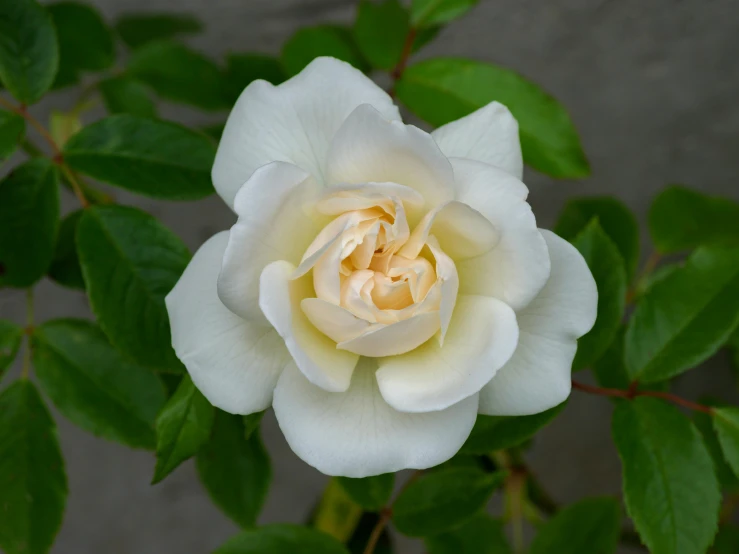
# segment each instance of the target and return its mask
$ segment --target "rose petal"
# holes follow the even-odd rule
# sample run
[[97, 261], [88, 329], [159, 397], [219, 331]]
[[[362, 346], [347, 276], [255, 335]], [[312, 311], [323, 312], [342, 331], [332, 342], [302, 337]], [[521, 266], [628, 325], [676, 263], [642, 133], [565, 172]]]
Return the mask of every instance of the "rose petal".
[[459, 279], [455, 264], [439, 247], [438, 242], [435, 236], [430, 236], [429, 241], [427, 245], [431, 251], [436, 261], [436, 272], [438, 280], [441, 284], [441, 298], [439, 312], [441, 325], [440, 330], [440, 345], [442, 345], [451, 320], [456, 303], [459, 289]]
[[465, 203], [484, 213], [482, 206], [493, 205], [500, 194], [511, 195], [522, 200], [526, 200], [529, 192], [528, 188], [522, 181], [503, 170], [485, 163], [469, 159], [453, 157], [449, 159], [455, 173], [456, 191], [456, 199]]
[[419, 414], [400, 413], [386, 404], [376, 386], [374, 361], [365, 357], [355, 371], [349, 390], [343, 394], [329, 393], [309, 383], [295, 367], [288, 366], [278, 384], [273, 405], [279, 425], [293, 451], [306, 462], [326, 474], [357, 478], [409, 469], [423, 469], [435, 466], [451, 458], [459, 449], [467, 438], [476, 419], [477, 399], [474, 395], [445, 410]]
[[440, 321], [438, 312], [428, 312], [414, 315], [407, 319], [389, 325], [380, 323], [373, 324], [362, 334], [350, 340], [338, 343], [336, 347], [362, 356], [376, 357], [393, 356], [405, 353], [418, 347], [432, 337], [440, 329]]
[[352, 210], [365, 209], [377, 205], [376, 201], [384, 198], [388, 199], [397, 198], [407, 207], [420, 208], [425, 202], [422, 196], [412, 188], [394, 183], [379, 183], [371, 182], [352, 185], [336, 185], [326, 188], [323, 194], [316, 204], [316, 210], [320, 213], [331, 215], [337, 215]]
[[360, 319], [344, 308], [317, 298], [304, 298], [301, 303], [301, 308], [310, 322], [319, 330], [332, 340], [338, 343], [355, 337], [361, 334], [369, 327], [370, 323], [364, 319]]
[[217, 294], [216, 283], [221, 261], [228, 241], [228, 232], [221, 232], [210, 239], [200, 247], [176, 285], [165, 299], [170, 321], [173, 348], [186, 367], [194, 383], [212, 405], [231, 413], [250, 414], [270, 407], [273, 391], [280, 373], [291, 358], [282, 340], [272, 327], [248, 322], [235, 315], [222, 304]]
[[571, 366], [577, 347], [577, 339], [589, 331], [594, 324], [597, 313], [597, 288], [589, 268], [580, 254], [572, 245], [548, 231], [541, 231], [549, 249], [552, 265], [551, 275], [546, 285], [533, 302], [518, 314], [520, 336], [517, 350], [509, 361], [480, 392], [480, 412], [489, 415], [527, 415], [541, 412], [562, 403], [569, 395], [571, 387]]

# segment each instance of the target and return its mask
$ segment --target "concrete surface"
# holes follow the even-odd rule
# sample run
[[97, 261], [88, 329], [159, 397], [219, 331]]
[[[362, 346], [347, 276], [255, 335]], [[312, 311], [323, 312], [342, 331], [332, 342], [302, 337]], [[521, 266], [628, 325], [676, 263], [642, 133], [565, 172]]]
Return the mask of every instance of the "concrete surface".
[[[667, 182], [682, 182], [706, 192], [738, 197], [739, 153], [739, 74], [735, 60], [739, 47], [739, 13], [734, 0], [484, 0], [472, 14], [448, 27], [421, 56], [460, 55], [505, 64], [536, 80], [567, 106], [580, 133], [593, 169], [593, 177], [579, 182], [556, 181], [529, 171], [530, 200], [542, 228], [552, 226], [564, 201], [578, 194], [614, 194], [629, 204], [643, 221], [650, 198]], [[94, 438], [58, 417], [71, 491], [64, 524], [52, 553], [61, 554], [207, 554], [237, 530], [214, 506], [198, 483], [192, 464], [186, 464], [160, 486], [149, 486], [154, 464], [153, 456]], [[207, 25], [207, 32], [190, 43], [216, 57], [228, 51], [257, 51], [276, 53], [287, 36], [299, 26], [325, 21], [346, 22], [352, 18], [356, 3], [344, 0], [94, 0], [108, 20], [129, 11], [181, 11], [197, 13]], [[610, 405], [607, 400], [575, 393], [566, 411], [539, 436], [528, 458], [556, 500], [567, 503], [591, 494], [617, 494], [620, 486], [620, 465], [610, 437]], [[265, 420], [265, 435], [275, 468], [274, 483], [261, 520], [265, 522], [303, 521], [326, 479], [296, 458], [287, 447], [271, 415]], [[216, 197], [192, 204], [161, 203], [117, 193], [119, 200], [136, 204], [158, 216], [194, 249], [213, 233], [229, 227], [234, 217]], [[678, 392], [690, 396], [735, 390], [725, 354], [720, 354], [701, 370], [688, 373], [677, 382]], [[84, 296], [43, 281], [37, 291], [37, 320], [89, 314]], [[23, 313], [22, 294], [4, 289], [0, 294], [0, 315], [20, 321]], [[70, 107], [75, 91], [52, 95], [34, 110], [41, 117], [52, 107]], [[165, 116], [187, 122], [204, 121], [202, 116], [182, 107], [166, 107]], [[421, 545], [405, 540], [398, 543], [398, 554], [422, 553]], [[64, 209], [73, 209], [75, 200], [65, 196]]]

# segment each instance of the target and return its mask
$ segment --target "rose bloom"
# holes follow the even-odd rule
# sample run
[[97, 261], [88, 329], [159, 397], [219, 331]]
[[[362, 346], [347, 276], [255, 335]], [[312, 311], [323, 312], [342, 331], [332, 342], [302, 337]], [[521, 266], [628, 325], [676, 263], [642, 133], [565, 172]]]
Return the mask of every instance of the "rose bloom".
[[239, 217], [233, 227], [212, 237], [200, 248], [166, 300], [174, 348], [198, 388], [213, 405], [233, 414], [249, 414], [273, 407], [280, 427], [294, 453], [325, 474], [358, 477], [438, 465], [453, 456], [466, 440], [479, 414], [508, 416], [534, 414], [558, 405], [569, 396], [571, 365], [579, 338], [593, 327], [596, 315], [597, 289], [585, 261], [573, 246], [548, 231], [538, 229], [521, 179], [523, 166], [517, 123], [505, 106], [494, 102], [429, 134], [403, 122], [391, 98], [359, 70], [332, 58], [318, 58], [291, 80], [277, 86], [256, 80], [244, 90], [228, 119], [211, 174], [217, 192]]

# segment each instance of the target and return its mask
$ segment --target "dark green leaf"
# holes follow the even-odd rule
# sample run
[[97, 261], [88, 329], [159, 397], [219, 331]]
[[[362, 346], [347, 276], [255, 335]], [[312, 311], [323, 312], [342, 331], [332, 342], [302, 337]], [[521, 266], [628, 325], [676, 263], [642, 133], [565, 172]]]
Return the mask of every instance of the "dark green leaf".
[[146, 369], [128, 362], [111, 345], [97, 326], [86, 320], [62, 319], [47, 322], [36, 328], [33, 335], [33, 358], [36, 375], [42, 388], [62, 414], [76, 424], [93, 434], [137, 448], [153, 448], [155, 444], [154, 420], [166, 399], [164, 388], [156, 375]]
[[53, 21], [48, 12], [34, 0], [0, 0], [0, 81], [17, 100], [25, 104], [34, 104], [50, 89], [56, 75], [59, 61], [59, 50]]
[[192, 200], [204, 197], [213, 192], [210, 173], [215, 155], [215, 146], [206, 136], [174, 123], [138, 117], [126, 114], [112, 115], [88, 126], [69, 140], [64, 149], [65, 159], [73, 169], [97, 179], [152, 197], [173, 200]]
[[350, 31], [342, 27], [331, 25], [320, 25], [313, 27], [304, 27], [298, 30], [283, 46], [281, 57], [282, 64], [288, 76], [293, 76], [301, 71], [314, 59], [321, 56], [330, 56], [349, 63], [363, 71], [368, 69], [366, 61], [362, 57], [354, 42]]
[[127, 70], [131, 76], [147, 84], [161, 97], [174, 102], [188, 104], [206, 110], [218, 110], [227, 108], [224, 79], [220, 70], [213, 61], [199, 53], [181, 44], [167, 41], [148, 44], [134, 52], [128, 62]]
[[21, 327], [7, 320], [0, 319], [0, 379], [14, 360], [20, 347], [24, 331]]
[[102, 71], [112, 66], [115, 60], [115, 50], [112, 32], [96, 9], [86, 4], [65, 1], [49, 5], [48, 9], [53, 19], [57, 34], [59, 47], [59, 68], [54, 85], [55, 88], [63, 87], [78, 82], [81, 73], [85, 71]]
[[358, 9], [358, 14], [353, 29], [354, 39], [358, 48], [362, 54], [373, 67], [386, 70], [392, 70], [400, 61], [410, 28], [409, 14], [398, 0], [385, 0], [379, 3], [368, 0], [361, 0]]
[[500, 472], [491, 474], [472, 469], [451, 469], [446, 471], [436, 472], [422, 476], [407, 487], [396, 500], [393, 507], [393, 521], [400, 532], [412, 536], [429, 536], [448, 531], [470, 519], [483, 508], [496, 488], [503, 483], [506, 473]]
[[394, 481], [394, 474], [390, 473], [363, 478], [355, 478], [339, 477], [338, 481], [351, 498], [364, 509], [371, 511], [378, 511], [387, 504], [393, 491]]
[[21, 116], [6, 111], [0, 110], [0, 164], [13, 153], [24, 136], [25, 130], [25, 122]]
[[152, 14], [129, 14], [122, 17], [117, 21], [116, 28], [122, 40], [131, 48], [137, 48], [145, 44], [156, 40], [173, 38], [178, 36], [194, 34], [202, 31], [203, 27], [200, 21], [195, 17], [185, 14]]
[[[593, 364], [592, 369], [594, 375], [598, 383], [601, 387], [627, 390], [631, 384], [631, 380], [626, 369], [624, 358], [624, 340], [625, 328], [622, 326], [618, 331], [616, 336], [602, 356]], [[662, 381], [653, 383], [639, 383], [636, 390], [652, 390], [667, 391], [669, 388], [669, 381]]]
[[640, 251], [639, 228], [636, 219], [633, 214], [625, 204], [616, 198], [604, 196], [601, 197], [583, 197], [570, 200], [561, 213], [554, 230], [557, 234], [568, 241], [572, 241], [588, 224], [592, 219], [597, 217], [601, 227], [617, 247], [626, 265], [628, 276], [633, 277], [639, 260]]
[[100, 82], [98, 86], [107, 110], [112, 114], [125, 113], [145, 117], [156, 117], [157, 113], [155, 105], [146, 87], [140, 82], [127, 76], [118, 76], [106, 79]]
[[623, 259], [614, 243], [602, 229], [597, 219], [590, 222], [571, 242], [580, 251], [587, 263], [595, 280], [598, 290], [597, 321], [589, 332], [578, 340], [577, 352], [573, 364], [573, 370], [584, 369], [600, 358], [613, 340], [617, 332], [624, 314], [627, 285], [627, 277]]
[[0, 184], [0, 257], [0, 286], [28, 287], [41, 278], [46, 272], [52, 260], [56, 240], [59, 216], [58, 169], [46, 158], [34, 158], [13, 170]]
[[558, 513], [541, 528], [531, 544], [529, 554], [552, 554], [556, 553], [579, 554], [615, 554], [618, 545], [620, 533], [620, 506], [618, 500], [611, 498], [590, 498], [567, 507]]
[[200, 128], [201, 131], [210, 137], [217, 142], [219, 142], [225, 127], [225, 122], [221, 123], [217, 123], [204, 126]]
[[2, 512], [0, 519], [0, 547], [8, 554], [44, 554], [48, 552], [61, 524], [68, 490], [63, 458], [58, 443], [56, 426], [33, 384], [26, 380], [18, 380], [0, 394], [0, 505]]
[[714, 427], [724, 454], [726, 460], [729, 464], [738, 478], [739, 476], [739, 408], [733, 407], [717, 407], [713, 409], [713, 419]]
[[623, 465], [624, 493], [626, 507], [640, 535], [652, 554], [703, 554], [712, 542], [717, 530], [720, 495], [711, 457], [694, 425], [675, 407], [653, 398], [639, 397], [630, 402], [624, 401], [617, 404], [613, 420], [613, 436]]
[[739, 550], [739, 527], [725, 525], [720, 528], [713, 546], [711, 553], [716, 554], [736, 554]]
[[649, 290], [639, 301], [627, 328], [625, 350], [626, 364], [631, 378], [646, 382], [652, 382], [667, 379], [697, 365], [715, 353], [726, 341], [739, 322], [739, 248], [701, 247], [688, 259], [685, 267], [676, 270]]
[[639, 280], [635, 292], [635, 298], [641, 298], [651, 287], [660, 282], [684, 265], [683, 263], [678, 262], [674, 263], [669, 263], [658, 267], [644, 278]]
[[[722, 490], [733, 491], [739, 490], [739, 480], [727, 462], [717, 435], [714, 426], [713, 418], [709, 415], [701, 412], [694, 412], [693, 417], [694, 424], [701, 434], [713, 461], [717, 477]], [[701, 403], [709, 405], [711, 403], [701, 398]]]
[[172, 349], [169, 322], [163, 298], [173, 287], [186, 267], [189, 257], [187, 249], [180, 240], [152, 216], [135, 208], [119, 206], [96, 206], [87, 209], [78, 224], [77, 248], [91, 306], [103, 330], [115, 346], [139, 364], [159, 370], [170, 370], [181, 366]]
[[284, 81], [286, 76], [281, 64], [276, 58], [261, 54], [243, 53], [245, 54], [229, 54], [226, 58], [225, 86], [226, 90], [226, 97], [228, 104], [234, 104], [242, 92], [253, 80], [262, 79], [276, 85]]
[[415, 27], [423, 27], [435, 24], [446, 23], [463, 15], [478, 3], [480, 0], [412, 0], [411, 9], [411, 16], [412, 22]]
[[164, 407], [156, 419], [157, 441], [157, 462], [152, 484], [160, 482], [184, 461], [195, 455], [210, 437], [214, 419], [215, 409], [195, 386], [189, 376], [184, 376], [177, 390]]
[[[476, 515], [464, 524], [457, 528], [425, 539], [424, 542], [429, 554], [512, 554], [512, 551], [506, 539], [502, 523], [483, 513]], [[554, 550], [547, 554], [555, 554]], [[569, 550], [565, 551], [570, 554]]]
[[[258, 432], [253, 433], [250, 438], [246, 440], [243, 418], [217, 410], [211, 440], [197, 453], [197, 467], [200, 478], [215, 504], [219, 506], [230, 518], [243, 527], [253, 527], [265, 500], [271, 479], [271, 468], [269, 458]], [[241, 552], [238, 550], [220, 550], [217, 552]]]
[[[372, 512], [364, 512], [361, 517], [353, 535], [347, 545], [348, 550], [352, 554], [364, 554], [368, 542], [373, 531], [379, 520], [380, 515]], [[374, 554], [393, 554], [392, 541], [387, 526], [385, 526], [382, 531], [375, 547]]]
[[564, 408], [565, 402], [541, 413], [525, 416], [494, 416], [478, 415], [472, 432], [460, 451], [461, 453], [482, 455], [491, 453], [492, 451], [510, 448], [520, 445], [553, 420]]
[[739, 244], [739, 204], [727, 198], [711, 197], [685, 187], [674, 185], [667, 188], [656, 197], [649, 211], [648, 220], [650, 232], [657, 250], [663, 253], [671, 253], [694, 248], [700, 245], [712, 244], [733, 245]]
[[522, 148], [525, 162], [538, 171], [560, 178], [577, 178], [587, 176], [590, 170], [575, 129], [565, 109], [552, 97], [538, 86], [511, 70], [498, 66], [461, 58], [437, 58], [418, 63], [409, 67], [397, 84], [396, 91], [399, 99], [418, 116], [435, 126], [439, 126], [467, 115], [495, 100], [507, 106], [518, 121]]
[[244, 422], [245, 438], [248, 439], [252, 436], [252, 434], [260, 428], [263, 417], [265, 413], [263, 410], [262, 412], [258, 412], [244, 416]]
[[83, 213], [83, 210], [76, 210], [67, 215], [61, 222], [59, 229], [53, 260], [48, 272], [49, 276], [58, 283], [67, 287], [80, 289], [84, 289], [85, 285], [81, 270], [77, 253], [75, 240], [77, 225]]
[[231, 539], [213, 553], [216, 554], [323, 554], [348, 554], [346, 548], [339, 542], [330, 536], [305, 526], [286, 524], [265, 525], [257, 529], [244, 531]]

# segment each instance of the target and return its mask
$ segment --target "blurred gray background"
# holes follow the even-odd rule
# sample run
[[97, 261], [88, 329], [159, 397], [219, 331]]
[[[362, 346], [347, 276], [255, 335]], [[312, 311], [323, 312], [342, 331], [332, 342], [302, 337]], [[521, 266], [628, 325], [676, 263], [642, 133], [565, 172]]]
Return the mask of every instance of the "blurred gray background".
[[[666, 183], [681, 182], [705, 192], [739, 198], [739, 70], [739, 4], [733, 0], [482, 0], [480, 7], [447, 28], [418, 56], [461, 55], [508, 65], [544, 86], [568, 108], [580, 133], [594, 173], [581, 182], [556, 181], [529, 171], [525, 179], [531, 190], [530, 201], [542, 227], [551, 227], [566, 199], [577, 195], [608, 194], [618, 196], [634, 209], [643, 225], [650, 198]], [[212, 504], [199, 484], [192, 463], [185, 464], [159, 486], [149, 486], [154, 466], [153, 455], [94, 438], [57, 416], [70, 484], [70, 494], [64, 523], [53, 554], [207, 554], [237, 530]], [[217, 58], [229, 51], [278, 53], [282, 43], [297, 27], [320, 22], [351, 22], [357, 3], [345, 0], [91, 0], [110, 22], [124, 12], [179, 11], [196, 13], [205, 23], [207, 32], [190, 40], [190, 44]], [[610, 437], [610, 403], [607, 399], [575, 392], [565, 412], [538, 437], [529, 455], [529, 462], [556, 500], [571, 502], [587, 495], [618, 493], [620, 485], [620, 465]], [[261, 521], [303, 522], [327, 479], [298, 459], [287, 446], [271, 414], [265, 419], [264, 434], [274, 465], [274, 481]], [[197, 203], [160, 203], [114, 191], [120, 201], [135, 204], [158, 216], [194, 249], [215, 232], [229, 227], [235, 218], [216, 196]], [[687, 373], [675, 384], [678, 393], [694, 398], [706, 392], [722, 395], [735, 389], [726, 353], [721, 353], [699, 370]], [[89, 316], [85, 296], [43, 281], [37, 288], [36, 321], [65, 316]], [[22, 322], [25, 304], [21, 292], [0, 290], [0, 316]], [[51, 108], [71, 108], [79, 91], [70, 90], [51, 95], [32, 111], [44, 119]], [[166, 106], [162, 116], [190, 123], [216, 121], [184, 108]], [[405, 539], [398, 542], [398, 554], [423, 553], [420, 544]], [[65, 194], [64, 210], [75, 208], [75, 200]], [[644, 254], [650, 250], [645, 234]]]

